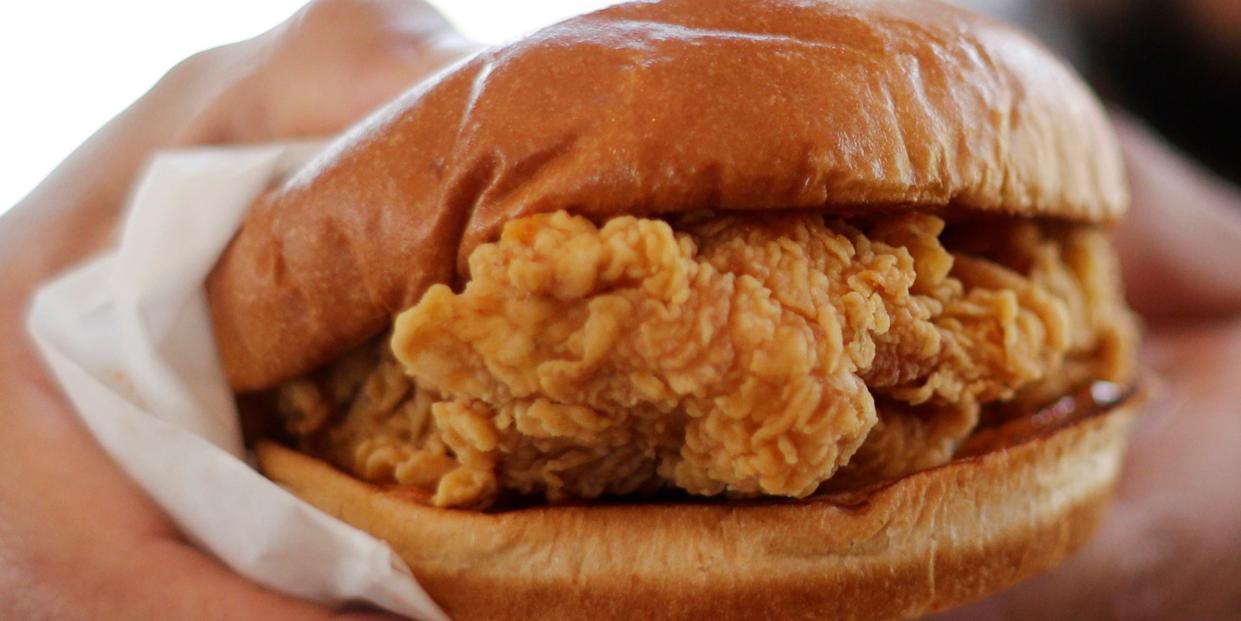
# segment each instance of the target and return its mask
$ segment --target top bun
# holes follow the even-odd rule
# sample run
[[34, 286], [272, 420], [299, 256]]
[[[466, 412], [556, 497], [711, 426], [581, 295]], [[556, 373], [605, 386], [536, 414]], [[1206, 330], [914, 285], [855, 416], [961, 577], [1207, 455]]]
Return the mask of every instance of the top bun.
[[221, 361], [235, 390], [258, 390], [311, 370], [386, 329], [393, 315], [414, 304], [430, 284], [464, 279], [465, 258], [476, 245], [495, 239], [506, 220], [563, 209], [597, 218], [700, 210], [812, 209], [844, 214], [915, 209], [946, 214], [1007, 213], [1091, 222], [1109, 221], [1123, 213], [1128, 199], [1119, 150], [1102, 108], [1081, 80], [1038, 44], [997, 22], [932, 1], [669, 0], [620, 5], [551, 26], [513, 44], [486, 51], [410, 91], [347, 133], [306, 169], [259, 199], [207, 283]]

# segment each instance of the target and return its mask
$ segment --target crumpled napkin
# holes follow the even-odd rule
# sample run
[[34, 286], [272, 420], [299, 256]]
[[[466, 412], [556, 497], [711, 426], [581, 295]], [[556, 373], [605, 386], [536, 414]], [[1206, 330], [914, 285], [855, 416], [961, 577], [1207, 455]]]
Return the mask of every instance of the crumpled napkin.
[[415, 618], [439, 621], [447, 618], [386, 544], [313, 508], [260, 475], [246, 462], [237, 413], [215, 350], [203, 284], [210, 269], [240, 225], [253, 198], [299, 168], [323, 148], [323, 143], [293, 143], [248, 147], [169, 151], [157, 155], [132, 193], [119, 249], [47, 284], [38, 292], [26, 323], [43, 356], [90, 431], [110, 455], [170, 516], [191, 540], [247, 578], [285, 593], [328, 605], [362, 601]]

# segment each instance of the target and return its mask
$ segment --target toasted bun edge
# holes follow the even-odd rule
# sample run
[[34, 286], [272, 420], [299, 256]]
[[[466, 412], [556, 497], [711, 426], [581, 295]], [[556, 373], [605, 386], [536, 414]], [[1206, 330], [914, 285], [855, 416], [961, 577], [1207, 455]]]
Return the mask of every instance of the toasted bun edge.
[[267, 441], [256, 447], [260, 468], [267, 476], [315, 506], [389, 543], [430, 594], [454, 619], [603, 618], [821, 618], [862, 619], [912, 617], [976, 600], [1054, 566], [1082, 544], [1100, 522], [1119, 472], [1127, 437], [1139, 404], [1132, 401], [1047, 435], [910, 475], [844, 504], [821, 498], [784, 502], [713, 502], [670, 504], [597, 504], [538, 507], [495, 513], [440, 509], [422, 504], [395, 490], [386, 491], [343, 474], [327, 463]]

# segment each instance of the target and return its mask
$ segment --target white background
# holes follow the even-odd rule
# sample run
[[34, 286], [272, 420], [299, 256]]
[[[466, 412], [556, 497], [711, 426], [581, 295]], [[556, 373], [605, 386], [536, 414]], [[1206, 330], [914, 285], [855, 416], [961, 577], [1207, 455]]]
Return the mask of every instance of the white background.
[[[148, 89], [173, 63], [197, 51], [257, 35], [295, 12], [307, 0], [215, 0], [206, 3], [187, 0], [0, 0], [0, 214], [17, 202], [87, 136]], [[431, 0], [468, 36], [484, 43], [498, 42], [561, 19], [612, 3], [607, 0]]]

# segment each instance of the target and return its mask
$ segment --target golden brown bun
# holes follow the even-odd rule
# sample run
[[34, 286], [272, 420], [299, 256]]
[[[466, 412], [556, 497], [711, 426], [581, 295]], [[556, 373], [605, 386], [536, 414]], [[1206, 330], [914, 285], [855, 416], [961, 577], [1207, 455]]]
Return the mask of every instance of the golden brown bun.
[[1137, 399], [1039, 438], [1010, 442], [1003, 448], [906, 477], [848, 502], [819, 499], [758, 503], [633, 504], [538, 507], [491, 514], [431, 507], [400, 491], [384, 491], [339, 472], [326, 463], [268, 442], [257, 447], [260, 466], [266, 475], [323, 510], [390, 543], [437, 602], [455, 619], [747, 619], [751, 618], [870, 619], [917, 616], [977, 599], [1054, 565], [1084, 542], [1100, 520], [1118, 471]]
[[488, 51], [412, 91], [345, 136], [321, 158], [289, 182], [262, 197], [207, 282], [211, 309], [223, 364], [235, 390], [258, 390], [313, 369], [383, 330], [394, 314], [414, 304], [430, 284], [458, 279], [463, 258], [479, 243], [493, 239], [504, 222], [524, 214], [562, 209], [595, 216], [715, 209], [809, 208], [841, 213], [918, 208], [946, 213], [1005, 212], [1089, 221], [1109, 220], [1123, 212], [1127, 200], [1118, 148], [1100, 105], [1075, 75], [1030, 39], [994, 22], [935, 2], [746, 0], [671, 0], [617, 6], [551, 27], [511, 45]]

